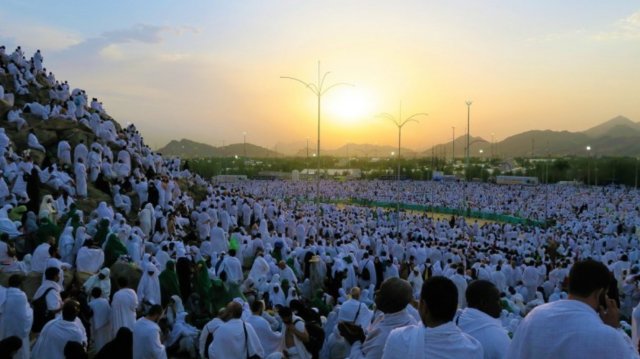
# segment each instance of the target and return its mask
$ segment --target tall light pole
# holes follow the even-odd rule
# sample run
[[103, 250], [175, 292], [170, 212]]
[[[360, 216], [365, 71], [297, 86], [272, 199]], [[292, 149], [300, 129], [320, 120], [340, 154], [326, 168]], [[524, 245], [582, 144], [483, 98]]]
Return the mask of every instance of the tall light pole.
[[452, 126], [452, 164], [455, 163], [455, 128], [456, 127]]
[[586, 146], [586, 150], [588, 155], [587, 158], [587, 186], [590, 185], [590, 168], [591, 160], [590, 162], [591, 157], [590, 153], [591, 149], [591, 146]]
[[412, 122], [419, 122], [415, 117], [426, 116], [429, 114], [425, 113], [416, 113], [404, 119], [402, 117], [402, 103], [400, 103], [398, 116], [396, 117], [388, 113], [382, 113], [376, 116], [390, 121], [398, 128], [398, 146], [397, 167], [397, 182], [396, 197], [397, 201], [396, 205], [397, 209], [396, 230], [399, 236], [400, 230], [400, 174], [401, 144], [401, 133], [402, 129], [407, 123]]
[[317, 136], [316, 177], [316, 197], [315, 201], [319, 202], [320, 176], [320, 135], [321, 113], [321, 103], [322, 95], [334, 88], [342, 85], [353, 86], [352, 84], [346, 83], [334, 83], [334, 84], [325, 86], [325, 81], [330, 72], [326, 72], [321, 76], [320, 61], [318, 61], [318, 66], [317, 83], [310, 83], [294, 77], [286, 76], [281, 76], [281, 78], [293, 80], [302, 84], [317, 96]]
[[467, 140], [466, 153], [466, 157], [465, 174], [466, 180], [468, 180], [469, 170], [470, 138], [470, 108], [472, 104], [472, 101], [468, 100], [466, 104], [468, 108], [467, 125]]
[[491, 133], [491, 158], [492, 160], [495, 156], [494, 149], [495, 144], [494, 133]]
[[634, 189], [636, 189], [637, 191], [638, 185], [638, 165], [639, 159], [640, 158], [636, 157], [635, 166], [635, 174]]
[[246, 147], [246, 135], [247, 135], [246, 131], [244, 132], [243, 133], [243, 155], [245, 159], [247, 158]]

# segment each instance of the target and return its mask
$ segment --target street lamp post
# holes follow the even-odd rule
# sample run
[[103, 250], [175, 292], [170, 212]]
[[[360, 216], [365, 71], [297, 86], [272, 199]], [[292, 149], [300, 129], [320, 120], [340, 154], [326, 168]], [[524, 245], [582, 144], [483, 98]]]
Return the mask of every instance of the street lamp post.
[[342, 85], [353, 86], [352, 84], [346, 83], [334, 83], [334, 84], [325, 86], [325, 81], [330, 72], [326, 72], [321, 76], [320, 63], [318, 61], [318, 66], [317, 83], [310, 83], [294, 77], [286, 76], [281, 76], [281, 78], [293, 80], [302, 84], [317, 96], [317, 135], [316, 178], [316, 202], [318, 202], [320, 194], [319, 192], [320, 186], [320, 135], [321, 113], [321, 105], [322, 95], [334, 88]]
[[392, 122], [398, 129], [398, 155], [396, 160], [397, 162], [397, 182], [396, 197], [397, 201], [396, 206], [397, 211], [396, 226], [396, 231], [399, 236], [400, 230], [400, 185], [400, 173], [401, 143], [401, 133], [402, 129], [407, 123], [412, 122], [419, 122], [415, 117], [426, 116], [429, 114], [423, 113], [416, 113], [410, 116], [405, 119], [402, 118], [402, 105], [400, 102], [398, 117], [394, 117], [394, 116], [388, 113], [382, 113], [377, 116], [378, 117], [386, 119]]
[[246, 147], [246, 135], [247, 135], [246, 131], [244, 132], [243, 133], [243, 155], [245, 159], [247, 158]]
[[468, 100], [466, 104], [468, 108], [467, 125], [467, 139], [466, 154], [465, 175], [467, 181], [468, 179], [469, 173], [469, 167], [470, 135], [470, 108], [472, 104], [472, 101]]
[[455, 163], [455, 128], [456, 127], [452, 126], [452, 164]]
[[590, 154], [591, 148], [591, 146], [586, 146], [586, 150], [588, 155], [587, 158], [587, 186], [591, 185], [590, 184], [590, 172], [591, 158]]
[[635, 174], [634, 189], [636, 189], [637, 191], [638, 185], [638, 165], [639, 159], [640, 158], [636, 157], [635, 166]]

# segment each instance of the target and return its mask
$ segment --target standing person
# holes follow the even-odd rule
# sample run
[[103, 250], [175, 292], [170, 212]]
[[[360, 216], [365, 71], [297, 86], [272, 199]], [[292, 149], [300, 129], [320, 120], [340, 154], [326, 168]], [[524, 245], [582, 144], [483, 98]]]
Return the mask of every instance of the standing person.
[[141, 303], [156, 304], [161, 304], [161, 291], [158, 271], [155, 265], [151, 263], [146, 263], [144, 270], [145, 270], [140, 280], [137, 290], [137, 294], [138, 298]]
[[611, 275], [608, 269], [603, 263], [593, 260], [584, 260], [574, 264], [569, 273], [569, 297], [565, 300], [560, 300], [538, 306], [527, 315], [517, 328], [506, 357], [523, 359], [536, 358], [553, 358], [557, 359], [580, 358], [638, 358], [638, 350], [633, 347], [627, 335], [620, 331], [619, 312], [615, 301], [606, 295], [611, 283]]
[[51, 321], [44, 327], [33, 348], [32, 358], [65, 359], [64, 350], [67, 342], [79, 342], [86, 347], [87, 339], [84, 329], [76, 320], [80, 307], [79, 303], [70, 299], [64, 305], [62, 309], [62, 318]]
[[76, 195], [79, 197], [86, 198], [88, 194], [87, 191], [87, 171], [82, 158], [78, 158], [74, 166], [75, 181], [76, 187]]
[[119, 290], [114, 294], [111, 305], [112, 305], [111, 317], [112, 333], [115, 335], [122, 326], [132, 330], [136, 320], [136, 310], [138, 306], [138, 298], [136, 292], [132, 289], [128, 287], [128, 281], [123, 276], [118, 279]]
[[243, 312], [242, 304], [232, 301], [227, 306], [225, 310], [230, 319], [216, 330], [214, 335], [212, 344], [208, 347], [209, 359], [224, 359], [247, 358], [253, 355], [264, 357], [264, 350], [261, 343], [252, 326], [242, 321], [241, 317]]
[[350, 290], [351, 298], [343, 303], [340, 307], [338, 313], [338, 322], [351, 322], [359, 326], [364, 330], [366, 330], [371, 321], [372, 313], [365, 304], [360, 301], [360, 296], [361, 292], [359, 287], [354, 287]]
[[175, 262], [172, 260], [168, 260], [166, 264], [165, 270], [160, 273], [159, 278], [160, 287], [161, 293], [162, 305], [165, 306], [173, 295], [180, 295], [180, 287], [175, 269]]
[[12, 336], [18, 337], [22, 342], [22, 348], [12, 357], [15, 359], [28, 359], [30, 356], [30, 346], [29, 335], [33, 320], [33, 311], [29, 304], [25, 293], [20, 288], [22, 281], [20, 275], [14, 274], [9, 279], [9, 286], [6, 291], [6, 299], [0, 310], [2, 314], [2, 321], [0, 321], [0, 333], [2, 333], [2, 339]]
[[450, 280], [441, 276], [434, 276], [425, 281], [421, 291], [419, 312], [423, 324], [416, 326], [409, 326], [393, 330], [390, 334], [383, 351], [382, 359], [403, 358], [418, 358], [483, 359], [483, 350], [481, 344], [474, 338], [464, 333], [454, 324], [453, 319], [456, 312], [458, 295], [456, 285]]
[[466, 299], [468, 306], [458, 316], [455, 321], [462, 331], [472, 336], [482, 344], [484, 352], [484, 359], [500, 359], [507, 358], [506, 356], [510, 341], [507, 331], [503, 328], [500, 320], [501, 306], [500, 293], [497, 287], [491, 282], [484, 280], [477, 280], [470, 283], [466, 291]]
[[299, 317], [293, 314], [290, 308], [284, 306], [278, 313], [282, 320], [285, 327], [284, 332], [283, 339], [281, 343], [281, 349], [287, 358], [294, 359], [311, 359], [312, 355], [307, 350], [304, 344], [308, 342], [310, 338], [305, 326], [305, 322]]
[[91, 336], [93, 343], [92, 351], [98, 353], [103, 346], [110, 341], [112, 337], [111, 323], [111, 308], [108, 300], [102, 297], [102, 291], [100, 287], [94, 287], [91, 291], [91, 300], [88, 304], [92, 311], [91, 324]]
[[36, 291], [34, 295], [34, 302], [41, 298], [45, 298], [46, 307], [44, 308], [44, 312], [38, 312], [34, 313], [34, 324], [33, 330], [35, 333], [39, 333], [43, 326], [48, 322], [53, 319], [58, 312], [62, 310], [63, 302], [60, 294], [62, 289], [58, 282], [60, 278], [60, 269], [53, 267], [45, 269], [44, 275], [45, 279], [41, 285]]
[[137, 359], [166, 359], [167, 357], [164, 345], [162, 345], [160, 337], [160, 328], [157, 323], [161, 317], [163, 311], [161, 305], [155, 304], [150, 307], [146, 316], [137, 320], [134, 326], [133, 333], [133, 357]]
[[252, 315], [245, 321], [252, 326], [259, 338], [265, 352], [267, 356], [275, 352], [277, 352], [282, 338], [281, 334], [273, 331], [265, 318], [264, 320], [263, 314], [265, 305], [263, 301], [259, 300], [255, 300], [251, 305], [251, 309]]

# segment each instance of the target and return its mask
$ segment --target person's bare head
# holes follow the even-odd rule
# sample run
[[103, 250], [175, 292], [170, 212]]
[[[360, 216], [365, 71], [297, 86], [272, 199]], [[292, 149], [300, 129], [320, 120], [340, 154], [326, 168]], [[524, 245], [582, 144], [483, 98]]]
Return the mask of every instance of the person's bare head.
[[234, 301], [232, 301], [227, 304], [225, 311], [230, 319], [237, 319], [241, 318], [243, 310], [243, 308], [241, 304]]
[[359, 300], [361, 292], [360, 288], [358, 287], [353, 287], [350, 292], [351, 297], [356, 300]]

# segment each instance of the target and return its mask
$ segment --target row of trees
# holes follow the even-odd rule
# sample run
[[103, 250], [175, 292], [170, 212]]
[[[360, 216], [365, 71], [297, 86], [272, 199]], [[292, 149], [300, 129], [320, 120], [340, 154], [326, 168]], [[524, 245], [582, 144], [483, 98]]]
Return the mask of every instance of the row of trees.
[[[499, 175], [536, 176], [541, 183], [555, 183], [561, 181], [576, 181], [593, 185], [623, 184], [630, 186], [637, 186], [638, 178], [638, 159], [629, 157], [603, 157], [595, 158], [573, 157], [539, 159], [517, 158], [507, 162], [496, 159], [484, 159], [472, 158], [467, 170], [464, 159], [458, 159], [454, 162], [440, 158], [401, 158], [401, 178], [416, 180], [430, 180], [434, 171], [440, 171], [447, 175], [454, 175], [462, 179], [486, 181], [490, 181]], [[294, 170], [300, 171], [306, 168], [315, 169], [315, 159], [311, 159], [297, 157], [285, 158], [248, 159], [237, 157], [227, 157], [225, 158], [200, 158], [187, 160], [185, 164], [193, 171], [205, 177], [211, 177], [224, 174], [237, 174], [246, 175], [250, 178], [259, 178], [266, 172], [281, 172], [290, 173]], [[347, 169], [347, 168], [360, 169], [364, 179], [394, 179], [396, 174], [396, 160], [392, 158], [383, 158], [374, 160], [367, 158], [353, 158], [349, 159], [330, 157], [321, 157], [322, 168]]]

